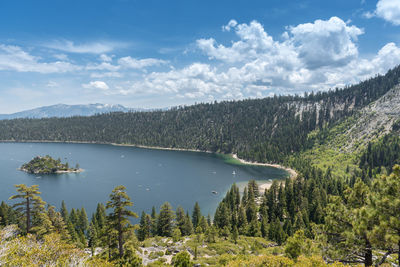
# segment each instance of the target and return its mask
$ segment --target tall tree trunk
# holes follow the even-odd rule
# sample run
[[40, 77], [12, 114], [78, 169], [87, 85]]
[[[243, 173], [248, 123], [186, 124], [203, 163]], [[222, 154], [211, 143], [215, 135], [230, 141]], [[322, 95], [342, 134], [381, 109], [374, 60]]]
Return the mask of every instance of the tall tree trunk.
[[26, 218], [26, 223], [27, 233], [31, 232], [30, 231], [30, 200], [28, 196], [26, 204], [27, 217]]
[[111, 245], [112, 247], [111, 240], [111, 233], [108, 238], [108, 248], [109, 246], [108, 255], [108, 259], [111, 260]]
[[118, 216], [118, 236], [119, 248], [119, 252], [121, 259], [123, 255], [123, 240], [122, 233], [123, 235], [122, 231], [121, 218], [121, 214], [119, 211]]
[[365, 266], [372, 266], [373, 262], [372, 255], [372, 249], [370, 241], [367, 238], [366, 240], [366, 244], [365, 261]]

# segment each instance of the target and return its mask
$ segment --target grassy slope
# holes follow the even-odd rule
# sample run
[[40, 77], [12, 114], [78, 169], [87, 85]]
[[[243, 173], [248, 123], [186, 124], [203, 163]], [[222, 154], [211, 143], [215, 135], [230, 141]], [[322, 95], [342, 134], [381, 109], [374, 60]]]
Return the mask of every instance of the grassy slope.
[[335, 176], [346, 178], [352, 173], [359, 170], [358, 165], [358, 159], [361, 152], [365, 147], [365, 145], [361, 143], [356, 143], [353, 145], [353, 149], [347, 149], [346, 144], [348, 144], [350, 138], [347, 134], [346, 130], [357, 120], [357, 114], [345, 119], [321, 131], [319, 130], [314, 131], [309, 134], [309, 138], [314, 139], [315, 143], [313, 147], [296, 155], [298, 157], [302, 157], [310, 161], [312, 165], [324, 171], [331, 167], [332, 174]]

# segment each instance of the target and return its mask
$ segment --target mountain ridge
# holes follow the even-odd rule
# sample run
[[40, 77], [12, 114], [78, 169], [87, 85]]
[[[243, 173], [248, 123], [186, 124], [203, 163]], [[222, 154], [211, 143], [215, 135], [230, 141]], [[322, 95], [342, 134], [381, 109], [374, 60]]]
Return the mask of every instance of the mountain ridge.
[[100, 114], [88, 117], [83, 117], [6, 120], [0, 121], [0, 140], [8, 140], [21, 141], [27, 140], [92, 142], [126, 144], [207, 151], [222, 153], [232, 153], [245, 160], [268, 163], [285, 163], [289, 156], [313, 147], [316, 140], [309, 136], [314, 132], [319, 132], [318, 137], [325, 140], [324, 133], [328, 134], [332, 126], [352, 118], [361, 110], [382, 97], [397, 85], [400, 78], [400, 66], [389, 71], [383, 76], [377, 76], [355, 85], [326, 92], [313, 93], [303, 96], [278, 96], [260, 99], [249, 99], [234, 101], [226, 101], [215, 103], [205, 103], [150, 112], [119, 112]]
[[8, 119], [27, 118], [38, 119], [45, 118], [58, 117], [60, 118], [78, 116], [91, 116], [97, 114], [107, 113], [112, 112], [135, 112], [150, 111], [150, 109], [136, 108], [129, 108], [119, 104], [104, 104], [100, 103], [88, 104], [83, 104], [69, 105], [60, 103], [60, 104], [45, 106], [40, 107], [21, 111], [9, 114], [0, 114], [0, 120]]

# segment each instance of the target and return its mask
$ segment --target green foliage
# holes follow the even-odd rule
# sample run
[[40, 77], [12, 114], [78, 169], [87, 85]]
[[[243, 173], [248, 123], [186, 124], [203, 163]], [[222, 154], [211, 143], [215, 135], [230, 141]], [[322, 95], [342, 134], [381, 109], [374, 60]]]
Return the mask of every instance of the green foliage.
[[178, 242], [181, 238], [181, 230], [180, 232], [179, 228], [175, 228], [173, 231], [172, 235], [173, 241], [174, 242]]
[[395, 252], [397, 248], [398, 265], [400, 265], [400, 218], [399, 214], [400, 206], [400, 165], [394, 165], [393, 172], [389, 176], [383, 175], [375, 180], [373, 186], [375, 193], [372, 198], [371, 205], [374, 211], [374, 216], [379, 217], [378, 223], [374, 226], [373, 233], [373, 241], [378, 244], [378, 247], [387, 251], [391, 254]]
[[33, 235], [29, 234], [25, 236], [17, 236], [9, 237], [12, 232], [16, 230], [11, 227], [7, 227], [7, 228], [0, 230], [0, 241], [3, 253], [0, 254], [0, 265], [9, 266], [112, 266], [109, 262], [95, 258], [90, 259], [84, 251], [78, 249], [62, 240], [61, 236], [55, 233], [43, 236], [43, 237], [39, 242]]
[[[76, 141], [128, 144], [181, 148], [227, 153], [237, 153], [239, 157], [254, 161], [265, 162], [276, 162], [285, 160], [287, 156], [311, 147], [314, 140], [309, 139], [309, 134], [316, 129], [321, 129], [336, 122], [342, 118], [352, 114], [354, 109], [363, 107], [376, 100], [397, 84], [400, 76], [400, 67], [391, 70], [384, 76], [378, 76], [350, 87], [324, 92], [312, 93], [303, 97], [297, 96], [277, 96], [269, 98], [199, 104], [192, 106], [173, 108], [167, 111], [124, 113], [117, 112], [86, 117], [31, 119], [0, 120], [0, 140], [31, 140]], [[310, 106], [299, 115], [298, 110], [299, 105]]]
[[198, 203], [199, 202], [196, 202], [193, 210], [192, 219], [193, 228], [196, 229], [199, 224], [200, 224], [200, 220], [202, 216], [201, 213], [200, 207]]
[[[33, 220], [36, 220], [36, 224], [41, 220], [46, 220], [46, 218], [40, 218], [43, 214], [43, 208], [45, 204], [38, 194], [41, 194], [38, 189], [38, 185], [33, 185], [29, 187], [24, 184], [18, 184], [20, 185], [15, 185], [16, 189], [19, 194], [11, 196], [9, 199], [11, 200], [16, 199], [22, 199], [22, 201], [17, 203], [13, 205], [17, 212], [21, 214], [25, 217], [25, 232], [30, 233]], [[38, 226], [40, 225], [33, 225]]]
[[142, 241], [151, 236], [151, 231], [152, 223], [150, 215], [146, 214], [147, 213], [142, 212], [139, 228], [137, 232], [138, 239], [141, 241]]
[[128, 232], [132, 227], [129, 217], [138, 217], [137, 214], [132, 211], [126, 208], [134, 205], [130, 200], [130, 198], [125, 191], [126, 187], [122, 186], [115, 187], [110, 195], [110, 199], [111, 200], [107, 201], [106, 209], [112, 209], [112, 211], [108, 214], [107, 219], [107, 224], [110, 229], [110, 238], [112, 235], [112, 231], [117, 231], [117, 238], [119, 254], [119, 257], [122, 258], [124, 254], [123, 246], [125, 242], [124, 238], [124, 234]]
[[160, 212], [157, 218], [157, 234], [160, 236], [164, 236], [171, 237], [172, 235], [174, 224], [174, 213], [171, 206], [168, 202], [165, 202], [160, 208]]
[[188, 252], [184, 251], [180, 252], [174, 256], [172, 260], [173, 266], [178, 267], [190, 267], [191, 265], [190, 256]]
[[288, 238], [285, 247], [285, 254], [290, 258], [295, 260], [301, 255], [310, 256], [311, 242], [311, 240], [307, 239], [305, 235], [303, 230], [299, 230], [292, 236]]
[[383, 137], [375, 142], [370, 142], [365, 150], [360, 157], [359, 166], [362, 171], [362, 178], [367, 179], [365, 178], [371, 179], [382, 172], [386, 173], [390, 173], [392, 167], [396, 164], [400, 164], [400, 136], [393, 134], [388, 134]]
[[20, 169], [29, 173], [40, 174], [50, 174], [60, 172], [76, 171], [79, 169], [75, 168], [69, 168], [68, 163], [63, 164], [60, 160], [56, 160], [52, 158], [48, 155], [44, 156], [45, 157], [38, 156], [34, 158], [29, 162], [22, 165]]

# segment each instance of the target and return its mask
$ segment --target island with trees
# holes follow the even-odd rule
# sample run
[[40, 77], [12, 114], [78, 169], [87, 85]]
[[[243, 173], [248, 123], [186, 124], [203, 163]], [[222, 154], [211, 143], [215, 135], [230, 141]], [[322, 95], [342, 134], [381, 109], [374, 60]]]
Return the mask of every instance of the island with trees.
[[43, 157], [41, 156], [37, 156], [27, 163], [23, 164], [20, 168], [20, 170], [33, 174], [55, 174], [62, 173], [81, 172], [82, 170], [83, 169], [79, 168], [79, 164], [76, 164], [75, 168], [71, 168], [68, 163], [69, 162], [63, 163], [62, 163], [60, 159], [54, 159], [48, 155], [47, 155]]

